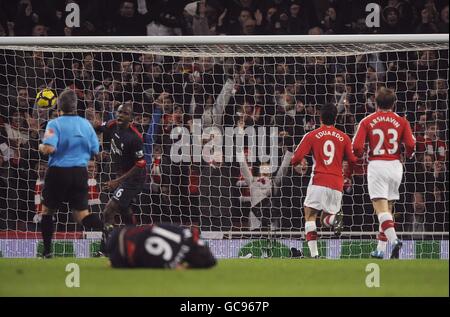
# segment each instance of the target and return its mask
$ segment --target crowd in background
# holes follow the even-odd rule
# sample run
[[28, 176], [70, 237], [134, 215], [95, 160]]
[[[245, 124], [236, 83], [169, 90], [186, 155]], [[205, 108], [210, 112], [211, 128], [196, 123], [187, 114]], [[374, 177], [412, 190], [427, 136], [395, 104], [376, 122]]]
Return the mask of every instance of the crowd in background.
[[[448, 33], [449, 23], [449, 8], [447, 0], [297, 0], [203, 0], [199, 1], [185, 0], [70, 0], [63, 1], [54, 0], [1, 0], [0, 5], [0, 35], [18, 36], [31, 35], [36, 36], [59, 35], [116, 35], [121, 36], [140, 35], [232, 35], [269, 34], [362, 34], [377, 33], [390, 34], [413, 33]], [[367, 28], [366, 17], [369, 13], [365, 11], [367, 3], [379, 3], [381, 7], [380, 28]], [[65, 17], [70, 13], [65, 10], [68, 3], [78, 3], [80, 8], [80, 27], [66, 27]]]
[[[56, 116], [56, 111], [37, 108], [33, 99], [41, 88], [50, 87], [58, 93], [67, 87], [74, 89], [79, 98], [78, 113], [93, 123], [114, 119], [118, 105], [129, 102], [134, 108], [134, 123], [143, 136], [148, 172], [147, 186], [134, 206], [139, 223], [167, 221], [186, 224], [197, 224], [207, 230], [249, 228], [251, 215], [248, 185], [243, 178], [239, 164], [215, 158], [197, 163], [176, 163], [171, 160], [170, 149], [175, 141], [169, 135], [176, 126], [192, 130], [193, 119], [202, 119], [202, 127], [277, 127], [280, 164], [284, 153], [295, 149], [303, 135], [319, 126], [318, 113], [320, 106], [328, 102], [335, 103], [338, 109], [337, 127], [352, 137], [360, 120], [375, 109], [375, 90], [381, 86], [392, 87], [397, 93], [396, 111], [410, 121], [417, 140], [417, 156], [405, 164], [406, 170], [400, 202], [396, 204], [396, 220], [400, 231], [448, 231], [448, 50], [418, 51], [322, 57], [174, 57], [144, 54], [97, 52], [73, 53], [0, 50], [0, 229], [35, 230], [38, 220], [42, 182], [46, 167], [45, 158], [39, 155], [37, 148], [48, 120]], [[361, 0], [361, 11], [348, 1], [208, 1], [186, 6], [186, 1], [79, 1], [82, 13], [82, 28], [69, 30], [63, 26], [64, 9], [51, 1], [20, 0], [12, 10], [1, 10], [0, 22], [8, 35], [69, 35], [252, 34], [328, 34], [369, 32], [360, 22], [365, 6]], [[448, 32], [448, 6], [438, 1], [387, 1], [383, 8], [382, 33], [400, 33], [413, 29], [419, 32]], [[277, 219], [282, 230], [299, 230], [302, 225], [302, 203], [311, 174], [312, 160], [308, 158], [282, 178], [276, 195], [271, 196], [272, 217]], [[367, 191], [366, 162], [362, 160], [355, 166], [344, 165], [344, 219], [347, 230], [377, 231]], [[114, 176], [110, 172], [109, 141], [100, 139], [102, 146], [102, 159], [90, 163], [90, 207], [98, 213], [108, 199], [98, 185]], [[66, 213], [58, 213], [59, 231], [78, 229]], [[259, 173], [259, 162], [250, 166], [255, 176]], [[106, 19], [92, 18], [100, 12]]]

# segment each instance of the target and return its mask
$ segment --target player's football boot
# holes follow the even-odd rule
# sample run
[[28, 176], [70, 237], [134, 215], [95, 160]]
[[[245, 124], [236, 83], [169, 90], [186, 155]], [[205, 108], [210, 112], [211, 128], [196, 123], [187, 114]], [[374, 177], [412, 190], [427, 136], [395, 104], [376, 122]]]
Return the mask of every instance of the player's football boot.
[[47, 253], [43, 253], [38, 256], [40, 258], [45, 259], [49, 259], [53, 258], [53, 253], [49, 252]]
[[303, 254], [302, 250], [298, 249], [294, 247], [291, 247], [290, 252], [290, 256], [293, 258], [304, 258], [304, 254]]
[[398, 259], [399, 257], [400, 251], [403, 245], [402, 241], [398, 239], [394, 242], [394, 246], [392, 250], [390, 259]]
[[384, 252], [382, 251], [375, 250], [370, 253], [371, 258], [384, 259]]
[[335, 216], [335, 220], [333, 226], [334, 233], [336, 236], [340, 236], [342, 232], [343, 228], [343, 213], [342, 208], [341, 210], [337, 212]]
[[102, 233], [102, 238], [100, 244], [100, 249], [94, 255], [94, 257], [105, 257], [107, 256], [107, 252], [106, 247], [107, 241], [111, 232], [114, 228], [114, 226], [112, 225], [105, 225], [105, 226]]

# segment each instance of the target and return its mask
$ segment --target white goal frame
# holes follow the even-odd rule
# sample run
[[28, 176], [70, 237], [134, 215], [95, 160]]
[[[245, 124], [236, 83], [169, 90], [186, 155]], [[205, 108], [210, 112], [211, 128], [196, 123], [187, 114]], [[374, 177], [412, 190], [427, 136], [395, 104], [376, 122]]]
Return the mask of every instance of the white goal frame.
[[[50, 46], [43, 50], [49, 50], [51, 46], [63, 46], [73, 48], [78, 45], [107, 46], [111, 45], [128, 46], [152, 46], [177, 45], [181, 46], [188, 45], [282, 45], [309, 45], [332, 44], [388, 44], [397, 43], [401, 44], [438, 43], [448, 48], [449, 34], [397, 34], [393, 35], [294, 35], [266, 36], [262, 35], [252, 36], [133, 36], [123, 37], [113, 36], [107, 37], [97, 36], [85, 37], [81, 36], [65, 37], [58, 36], [52, 37], [0, 37], [0, 48], [22, 49], [26, 46], [32, 49], [43, 46]], [[239, 231], [217, 231], [212, 232], [202, 232], [202, 236], [217, 239], [226, 239], [235, 236], [283, 236], [300, 237], [304, 236], [304, 231], [294, 232], [283, 231], [269, 232]], [[411, 235], [416, 236], [435, 236], [448, 237], [449, 232], [398, 232], [399, 236]], [[375, 236], [378, 232], [342, 232], [342, 237], [363, 236], [368, 238]], [[322, 236], [331, 236], [332, 232], [318, 232]], [[405, 47], [404, 51], [410, 50]], [[146, 50], [141, 48], [140, 52]]]
[[262, 35], [248, 36], [129, 36], [125, 37], [111, 36], [107, 37], [97, 36], [81, 36], [65, 37], [61, 36], [47, 37], [32, 37], [28, 36], [20, 37], [4, 37], [0, 38], [0, 45], [6, 45], [10, 46], [15, 45], [65, 45], [69, 46], [82, 45], [188, 45], [203, 44], [207, 45], [222, 44], [226, 45], [237, 44], [246, 44], [250, 45], [257, 44], [344, 44], [367, 43], [449, 43], [449, 34], [396, 34], [394, 35], [283, 35], [275, 36], [271, 35], [267, 36]]

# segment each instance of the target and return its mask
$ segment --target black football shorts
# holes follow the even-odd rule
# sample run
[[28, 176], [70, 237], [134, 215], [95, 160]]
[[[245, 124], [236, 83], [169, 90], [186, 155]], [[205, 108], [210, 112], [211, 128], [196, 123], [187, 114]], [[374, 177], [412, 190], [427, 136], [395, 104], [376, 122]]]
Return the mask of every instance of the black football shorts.
[[143, 188], [143, 184], [131, 183], [124, 182], [119, 185], [114, 192], [113, 195], [112, 199], [113, 199], [118, 202], [121, 209], [121, 210], [125, 211], [131, 204], [135, 202], [137, 195], [141, 192]]
[[49, 167], [46, 174], [44, 184], [42, 195], [43, 195], [43, 204], [51, 210], [59, 209], [63, 202], [68, 202], [71, 209], [78, 211], [88, 209], [88, 175], [86, 167]]

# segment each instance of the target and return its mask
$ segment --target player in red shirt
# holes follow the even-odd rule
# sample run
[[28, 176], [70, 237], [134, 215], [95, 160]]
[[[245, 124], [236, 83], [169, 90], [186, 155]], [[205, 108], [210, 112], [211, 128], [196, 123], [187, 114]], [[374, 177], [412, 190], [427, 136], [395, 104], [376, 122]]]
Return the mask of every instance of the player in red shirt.
[[398, 258], [402, 244], [396, 234], [392, 214], [394, 201], [399, 199], [399, 188], [403, 174], [403, 166], [400, 161], [401, 153], [400, 143], [404, 143], [407, 157], [413, 157], [415, 146], [415, 140], [409, 122], [392, 111], [396, 101], [395, 91], [383, 87], [378, 90], [376, 97], [377, 111], [361, 120], [353, 140], [353, 149], [356, 156], [363, 157], [366, 140], [369, 144], [368, 163], [368, 185], [369, 195], [371, 199], [380, 224], [377, 250], [371, 253], [371, 257], [383, 258], [386, 250], [387, 240], [394, 245], [390, 258]]
[[306, 238], [310, 251], [311, 257], [318, 258], [317, 237], [316, 219], [322, 210], [321, 223], [327, 227], [334, 227], [336, 233], [342, 229], [342, 214], [341, 209], [342, 195], [344, 180], [342, 163], [345, 157], [351, 164], [357, 160], [352, 151], [350, 138], [343, 132], [334, 127], [338, 110], [331, 103], [321, 107], [321, 127], [306, 134], [298, 146], [290, 163], [294, 166], [300, 163], [306, 154], [312, 153], [314, 164], [310, 182], [308, 186], [306, 198], [304, 202], [305, 216], [305, 228]]

